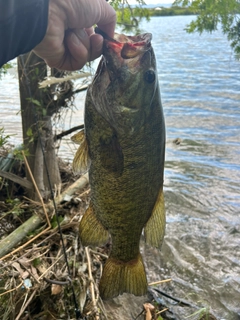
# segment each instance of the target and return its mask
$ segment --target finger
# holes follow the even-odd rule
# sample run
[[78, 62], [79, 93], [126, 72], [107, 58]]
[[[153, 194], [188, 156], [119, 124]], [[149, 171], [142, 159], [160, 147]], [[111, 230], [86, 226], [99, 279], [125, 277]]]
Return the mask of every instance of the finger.
[[94, 34], [94, 28], [92, 27], [88, 28], [85, 28], [85, 30], [89, 37], [93, 34]]
[[[91, 28], [87, 28], [89, 29], [73, 29], [68, 32], [70, 32], [76, 35], [77, 39], [76, 38], [75, 44], [78, 45], [78, 42], [79, 42], [85, 46], [88, 51], [90, 50], [90, 42], [89, 35], [90, 37]], [[77, 41], [78, 39], [79, 41]]]
[[61, 67], [62, 68], [66, 68], [66, 70], [74, 70], [81, 69], [86, 63], [90, 58], [90, 51], [91, 45], [90, 40], [87, 34], [84, 29], [78, 29], [80, 30], [76, 30], [68, 32], [65, 39], [66, 49], [67, 54], [64, 63]]
[[[66, 9], [67, 15], [67, 23], [69, 28], [89, 28], [95, 24], [96, 24], [106, 33], [111, 37], [113, 37], [116, 23], [116, 13], [112, 6], [104, 0], [83, 0], [79, 1], [69, 0], [70, 7], [69, 5], [68, 8], [69, 10]], [[68, 6], [64, 0], [64, 6]]]
[[111, 37], [113, 37], [116, 24], [116, 13], [112, 6], [104, 0], [98, 0], [100, 1], [101, 9], [101, 16], [98, 22], [97, 23], [98, 27], [106, 33]]
[[90, 40], [91, 44], [91, 48], [89, 57], [89, 61], [95, 60], [97, 58], [102, 54], [103, 41], [103, 37], [100, 35], [95, 33], [91, 35]]

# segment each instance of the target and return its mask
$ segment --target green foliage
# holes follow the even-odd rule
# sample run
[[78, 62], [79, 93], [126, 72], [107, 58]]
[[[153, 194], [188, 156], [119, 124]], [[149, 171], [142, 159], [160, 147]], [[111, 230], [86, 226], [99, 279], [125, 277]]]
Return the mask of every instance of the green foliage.
[[[58, 223], [56, 215], [54, 215], [51, 221], [51, 225], [53, 229], [57, 227], [58, 225]], [[57, 217], [59, 218], [59, 223], [61, 223], [64, 219], [64, 217], [62, 216]]]
[[21, 205], [20, 199], [16, 198], [13, 199], [9, 198], [7, 200], [6, 198], [6, 203], [10, 204], [12, 207], [10, 211], [6, 214], [5, 215], [5, 216], [10, 213], [15, 217], [19, 217], [20, 215], [24, 213], [24, 209], [21, 208], [22, 203]]
[[239, 15], [240, 11], [240, 0], [175, 0], [174, 5], [180, 5], [183, 7], [187, 7], [194, 10], [199, 13], [195, 21], [194, 19], [187, 27], [186, 31], [190, 33], [195, 32], [199, 32], [200, 34], [204, 31], [211, 32], [218, 29], [219, 24], [223, 32], [223, 33], [227, 35], [230, 44], [237, 56], [239, 56], [240, 52], [240, 19]]
[[[39, 114], [42, 114], [42, 116], [46, 116], [47, 114], [47, 112], [46, 107], [45, 109], [42, 105], [44, 104], [42, 102], [36, 99], [32, 98], [27, 98], [26, 100], [30, 101], [33, 105], [35, 105]], [[35, 70], [37, 70], [36, 68]]]
[[29, 156], [30, 154], [28, 149], [24, 149], [24, 145], [20, 145], [18, 146], [12, 150], [13, 155], [16, 160], [24, 161], [23, 152], [25, 156]]
[[35, 268], [41, 264], [41, 259], [39, 258], [35, 258], [32, 263]]
[[138, 28], [139, 24], [139, 23], [142, 19], [146, 19], [149, 20], [150, 18], [151, 12], [147, 9], [142, 6], [146, 3], [142, 0], [135, 0], [138, 2], [137, 3], [136, 7], [132, 7], [128, 2], [129, 1], [119, 0], [113, 0], [111, 3], [112, 7], [113, 6], [117, 13], [117, 24], [118, 24], [122, 27], [123, 31], [123, 32], [128, 31], [134, 32], [136, 33], [140, 31]]
[[7, 144], [8, 142], [9, 137], [10, 139], [10, 135], [5, 135], [4, 132], [4, 128], [2, 127], [0, 127], [0, 148]]
[[6, 74], [8, 69], [11, 68], [11, 64], [9, 63], [5, 64], [0, 68], [0, 80], [2, 76], [2, 75]]

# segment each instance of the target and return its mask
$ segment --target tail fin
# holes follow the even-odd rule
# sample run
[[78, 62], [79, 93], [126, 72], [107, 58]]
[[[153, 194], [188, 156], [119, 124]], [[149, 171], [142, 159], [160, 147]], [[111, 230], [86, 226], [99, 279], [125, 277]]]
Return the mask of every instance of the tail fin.
[[110, 257], [106, 262], [100, 282], [99, 288], [102, 299], [109, 299], [124, 293], [125, 292], [131, 293], [137, 296], [143, 295], [147, 293], [147, 282], [145, 270], [140, 252], [137, 258], [128, 262], [124, 262]]

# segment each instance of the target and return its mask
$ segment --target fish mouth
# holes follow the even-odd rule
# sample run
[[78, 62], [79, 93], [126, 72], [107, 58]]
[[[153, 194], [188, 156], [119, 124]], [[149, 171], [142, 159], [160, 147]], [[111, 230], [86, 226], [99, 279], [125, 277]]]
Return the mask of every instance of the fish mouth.
[[151, 48], [152, 33], [146, 33], [134, 36], [126, 36], [122, 34], [119, 34], [115, 33], [114, 38], [109, 37], [106, 33], [101, 30], [100, 28], [96, 27], [95, 29], [95, 33], [97, 33], [103, 36], [104, 40], [104, 44], [105, 48], [109, 50], [114, 52], [123, 59], [132, 59], [144, 54], [146, 52]]
[[138, 92], [139, 84], [144, 78], [145, 70], [148, 70], [152, 62], [152, 58], [153, 50], [151, 44], [152, 35], [149, 33], [141, 34], [134, 36], [127, 36], [115, 33], [113, 38], [110, 37], [97, 27], [94, 31], [103, 36], [104, 40], [103, 45], [103, 55], [93, 80], [94, 88], [91, 92], [96, 110], [101, 114], [106, 121], [120, 134], [131, 134], [140, 128], [142, 124], [142, 120], [145, 116], [141, 116], [143, 111], [140, 107], [142, 102], [138, 100]]

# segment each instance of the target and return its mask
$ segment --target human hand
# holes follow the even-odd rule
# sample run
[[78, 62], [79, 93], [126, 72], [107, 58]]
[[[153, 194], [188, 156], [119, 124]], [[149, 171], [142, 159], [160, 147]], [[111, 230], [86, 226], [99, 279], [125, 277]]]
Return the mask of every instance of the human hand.
[[39, 44], [34, 48], [34, 52], [43, 59], [51, 67], [71, 71], [81, 69], [87, 62], [95, 59], [101, 55], [102, 51], [103, 39], [101, 35], [95, 34], [92, 26], [95, 24], [111, 37], [113, 37], [116, 20], [116, 14], [113, 8], [104, 0], [49, 0], [49, 10], [48, 25], [45, 37], [40, 44]]

